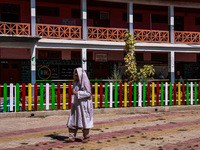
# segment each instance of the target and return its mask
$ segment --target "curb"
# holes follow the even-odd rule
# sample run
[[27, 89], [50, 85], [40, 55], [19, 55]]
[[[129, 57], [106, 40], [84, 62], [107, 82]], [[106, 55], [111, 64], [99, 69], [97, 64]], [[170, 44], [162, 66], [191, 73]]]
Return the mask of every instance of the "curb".
[[[101, 108], [94, 109], [94, 114], [145, 114], [159, 112], [165, 112], [176, 111], [195, 110], [200, 110], [200, 105], [190, 105], [188, 106], [163, 106], [145, 107], [132, 107], [114, 108]], [[70, 110], [50, 110], [48, 111], [36, 111], [18, 112], [12, 112], [0, 113], [0, 118], [8, 118], [25, 117], [36, 117], [51, 116], [68, 115], [70, 114]]]

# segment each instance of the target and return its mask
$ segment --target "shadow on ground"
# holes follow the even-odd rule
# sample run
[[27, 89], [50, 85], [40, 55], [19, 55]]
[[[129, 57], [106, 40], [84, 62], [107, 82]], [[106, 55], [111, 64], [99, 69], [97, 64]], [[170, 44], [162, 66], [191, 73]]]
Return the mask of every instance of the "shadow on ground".
[[[49, 134], [51, 135], [47, 135], [44, 137], [50, 137], [55, 140], [64, 141], [64, 139], [69, 138], [66, 136], [62, 136], [54, 134]], [[79, 138], [75, 138], [75, 142], [81, 142], [83, 141]], [[67, 143], [67, 142], [66, 141], [66, 143]]]

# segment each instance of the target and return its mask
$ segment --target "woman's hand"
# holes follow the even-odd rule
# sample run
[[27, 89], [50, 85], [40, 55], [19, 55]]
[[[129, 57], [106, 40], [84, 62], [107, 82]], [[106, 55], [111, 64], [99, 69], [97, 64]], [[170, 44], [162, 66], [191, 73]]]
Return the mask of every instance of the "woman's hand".
[[74, 91], [73, 94], [77, 95], [78, 93], [78, 91]]

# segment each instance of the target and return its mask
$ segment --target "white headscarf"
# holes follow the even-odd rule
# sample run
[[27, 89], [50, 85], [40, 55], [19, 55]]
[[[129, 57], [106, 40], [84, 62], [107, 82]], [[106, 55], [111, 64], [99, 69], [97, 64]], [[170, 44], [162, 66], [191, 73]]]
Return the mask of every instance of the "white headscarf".
[[85, 71], [81, 68], [80, 67], [75, 69], [75, 71], [76, 69], [78, 74], [79, 80], [79, 82], [81, 86], [81, 89], [85, 89], [87, 92], [91, 93], [91, 89], [90, 82]]

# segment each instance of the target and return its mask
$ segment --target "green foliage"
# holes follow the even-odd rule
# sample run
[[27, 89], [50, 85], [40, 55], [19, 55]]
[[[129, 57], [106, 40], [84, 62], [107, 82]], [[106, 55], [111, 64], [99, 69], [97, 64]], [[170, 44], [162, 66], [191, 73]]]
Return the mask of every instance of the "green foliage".
[[127, 79], [125, 79], [129, 82], [146, 82], [150, 79], [152, 79], [151, 76], [153, 76], [155, 73], [155, 69], [154, 71], [153, 65], [144, 65], [143, 68], [142, 67], [138, 73], [137, 66], [135, 55], [135, 49], [134, 44], [136, 43], [134, 37], [131, 36], [131, 33], [127, 32], [126, 37], [125, 35], [125, 40], [124, 40], [126, 44], [125, 47], [125, 52], [126, 54], [124, 58], [126, 70], [126, 75]]
[[109, 80], [112, 80], [113, 83], [118, 82], [118, 83], [122, 81], [122, 75], [120, 73], [118, 68], [116, 64], [114, 64], [114, 68], [111, 74], [111, 78], [110, 76]]

